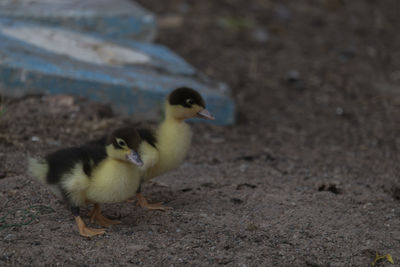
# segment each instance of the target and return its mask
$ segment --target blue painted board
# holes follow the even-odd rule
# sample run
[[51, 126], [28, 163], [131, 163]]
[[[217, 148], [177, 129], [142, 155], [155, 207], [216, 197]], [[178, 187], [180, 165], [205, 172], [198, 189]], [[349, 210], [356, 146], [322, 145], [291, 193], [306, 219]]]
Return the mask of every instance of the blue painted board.
[[4, 17], [19, 21], [39, 23], [45, 26], [55, 26], [78, 31], [90, 33], [100, 33], [106, 37], [116, 39], [129, 39], [150, 42], [154, 40], [156, 33], [157, 24], [155, 15], [131, 0], [0, 0], [0, 17]]
[[[135, 114], [138, 118], [145, 119], [156, 118], [166, 95], [176, 87], [185, 86], [191, 87], [199, 91], [205, 99], [209, 110], [216, 115], [216, 123], [221, 125], [232, 124], [234, 120], [234, 103], [229, 95], [229, 90], [226, 85], [210, 81], [200, 74], [189, 64], [165, 47], [158, 45], [128, 41], [122, 41], [114, 43], [106, 42], [90, 35], [84, 35], [56, 28], [41, 27], [36, 25], [21, 23], [12, 23], [3, 17], [0, 21], [0, 92], [9, 95], [20, 95], [30, 92], [40, 92], [52, 94], [65, 93], [85, 96], [93, 100], [111, 103], [115, 110], [127, 114]], [[63, 46], [69, 45], [72, 37], [74, 49], [63, 50]], [[133, 54], [133, 62], [128, 61]], [[44, 42], [49, 35], [51, 39]], [[87, 56], [93, 54], [93, 59]], [[122, 50], [122, 57], [118, 56]], [[80, 56], [85, 57], [84, 61]]]

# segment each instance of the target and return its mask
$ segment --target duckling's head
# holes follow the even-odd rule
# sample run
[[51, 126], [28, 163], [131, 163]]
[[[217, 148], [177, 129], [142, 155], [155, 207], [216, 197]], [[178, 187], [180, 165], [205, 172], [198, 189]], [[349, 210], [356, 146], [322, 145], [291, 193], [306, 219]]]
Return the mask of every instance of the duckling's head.
[[214, 120], [214, 116], [205, 108], [205, 101], [198, 92], [192, 89], [185, 87], [180, 87], [171, 92], [168, 97], [166, 103], [166, 116], [172, 118], [179, 120], [183, 120], [196, 117], [205, 119]]
[[123, 161], [130, 162], [136, 165], [141, 166], [143, 165], [143, 161], [141, 159], [140, 155], [137, 153], [140, 141], [140, 137], [138, 133], [135, 128], [131, 127], [125, 127], [114, 130], [108, 137], [106, 143], [107, 153], [109, 157], [119, 160]]

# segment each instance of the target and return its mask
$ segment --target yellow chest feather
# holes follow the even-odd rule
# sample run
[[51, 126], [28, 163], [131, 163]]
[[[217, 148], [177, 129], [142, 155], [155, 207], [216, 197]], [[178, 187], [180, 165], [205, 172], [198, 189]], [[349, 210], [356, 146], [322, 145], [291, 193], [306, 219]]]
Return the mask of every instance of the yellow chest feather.
[[106, 159], [94, 170], [86, 194], [87, 200], [98, 203], [112, 203], [124, 201], [135, 195], [140, 183], [140, 176], [139, 169], [133, 164], [112, 159]]
[[187, 153], [190, 146], [191, 142], [192, 133], [189, 125], [183, 122], [176, 121], [172, 121], [166, 120], [160, 127], [157, 132], [157, 141], [158, 139], [157, 147], [159, 151], [159, 159], [156, 165], [152, 168], [150, 177], [148, 179], [168, 171], [177, 168], [181, 164], [185, 157]]

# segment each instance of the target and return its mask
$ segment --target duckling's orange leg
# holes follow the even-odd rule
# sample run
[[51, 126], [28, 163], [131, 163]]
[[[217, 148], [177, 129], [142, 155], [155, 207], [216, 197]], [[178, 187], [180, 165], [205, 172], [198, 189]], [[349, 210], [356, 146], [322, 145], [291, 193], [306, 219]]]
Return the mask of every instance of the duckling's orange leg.
[[140, 192], [136, 194], [137, 199], [137, 203], [140, 207], [145, 208], [152, 210], [159, 210], [164, 211], [168, 209], [173, 209], [170, 207], [162, 205], [162, 202], [150, 204], [151, 203], [148, 203], [144, 196], [143, 196]]
[[91, 223], [95, 223], [94, 222], [104, 227], [108, 227], [112, 225], [121, 223], [120, 221], [114, 220], [109, 219], [105, 217], [101, 214], [101, 210], [99, 204], [94, 204], [94, 208], [93, 209], [89, 214], [89, 215], [91, 218]]
[[97, 235], [101, 235], [105, 233], [105, 230], [103, 229], [95, 229], [86, 227], [85, 223], [83, 221], [80, 216], [77, 216], [76, 215], [75, 220], [77, 224], [80, 235], [86, 237], [92, 237]]

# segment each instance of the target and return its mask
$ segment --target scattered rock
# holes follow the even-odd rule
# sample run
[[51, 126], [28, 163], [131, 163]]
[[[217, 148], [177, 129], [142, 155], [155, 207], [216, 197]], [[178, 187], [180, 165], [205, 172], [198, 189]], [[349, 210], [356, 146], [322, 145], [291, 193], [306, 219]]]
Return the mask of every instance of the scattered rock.
[[1, 256], [0, 257], [0, 261], [7, 262], [10, 260], [13, 255], [14, 254], [6, 254]]
[[170, 15], [160, 16], [157, 21], [158, 21], [158, 25], [160, 29], [171, 29], [180, 27], [183, 23], [183, 17], [179, 15], [172, 14]]
[[43, 99], [44, 100], [50, 104], [52, 106], [71, 107], [75, 104], [74, 96], [61, 94], [59, 95], [54, 95], [44, 96]]
[[286, 21], [291, 19], [292, 17], [292, 11], [284, 5], [280, 4], [275, 7], [274, 12], [275, 17], [283, 21]]
[[219, 21], [219, 26], [226, 29], [231, 31], [234, 32], [246, 29], [249, 29], [254, 27], [254, 21], [250, 19], [243, 17], [228, 16], [221, 18]]
[[285, 81], [293, 88], [299, 91], [303, 91], [306, 87], [306, 85], [304, 81], [301, 77], [300, 73], [296, 70], [292, 70], [287, 72], [284, 78]]
[[306, 259], [305, 266], [314, 267], [321, 267], [325, 265], [318, 263], [313, 260], [308, 259], [307, 261]]
[[146, 249], [146, 247], [141, 245], [131, 245], [127, 247], [127, 251], [128, 250], [132, 252], [139, 251], [139, 250]]
[[213, 158], [211, 162], [211, 164], [216, 165], [221, 164], [221, 161], [219, 159], [215, 158]]
[[232, 258], [222, 257], [224, 258], [217, 258], [216, 260], [218, 264], [223, 265], [227, 265], [233, 261]]
[[248, 231], [254, 232], [258, 230], [259, 228], [258, 226], [252, 223], [249, 223], [246, 228]]
[[261, 159], [265, 161], [275, 161], [276, 159], [275, 157], [268, 153], [260, 153], [262, 154], [251, 155], [241, 156], [236, 158], [235, 160], [238, 161], [242, 160], [250, 162], [254, 161], [258, 159]]
[[102, 118], [100, 119], [107, 118], [112, 118], [114, 115], [111, 105], [102, 103], [91, 103], [91, 109], [95, 111], [98, 118]]
[[247, 156], [243, 156], [236, 158], [236, 160], [240, 160], [249, 161], [249, 162], [253, 161], [258, 157], [253, 155], [249, 155]]
[[356, 49], [351, 47], [340, 51], [339, 52], [339, 59], [343, 61], [347, 61], [355, 57], [356, 55]]
[[300, 75], [299, 71], [295, 70], [290, 70], [292, 71], [288, 71], [285, 76], [285, 80], [291, 83], [297, 82], [300, 81]]
[[344, 109], [341, 107], [337, 107], [336, 109], [336, 113], [339, 117], [340, 116], [344, 114]]
[[194, 190], [191, 188], [185, 188], [180, 190], [183, 192], [188, 192]]
[[242, 199], [236, 198], [231, 198], [231, 202], [234, 204], [238, 205], [243, 203], [244, 201]]
[[254, 29], [252, 33], [252, 36], [254, 40], [260, 43], [267, 43], [269, 40], [269, 34], [267, 30], [261, 27], [258, 27]]
[[392, 195], [394, 199], [395, 199], [400, 201], [400, 187], [396, 187], [398, 186], [394, 187]]
[[339, 194], [341, 193], [341, 189], [337, 187], [339, 186], [335, 184], [331, 184], [325, 185], [327, 184], [323, 184], [318, 187], [318, 191], [327, 191], [335, 194]]
[[241, 164], [239, 168], [239, 171], [242, 172], [242, 173], [247, 171], [248, 167], [248, 165], [246, 164]]
[[236, 189], [239, 190], [240, 190], [246, 187], [249, 188], [253, 189], [257, 187], [257, 186], [252, 184], [246, 183], [241, 184], [237, 185]]
[[31, 139], [32, 142], [39, 142], [40, 140], [40, 138], [36, 136], [32, 136]]
[[31, 245], [37, 246], [41, 245], [41, 242], [39, 241], [35, 241], [31, 243], [33, 244]]
[[210, 188], [217, 188], [216, 184], [212, 183], [204, 183], [200, 185], [203, 187]]

